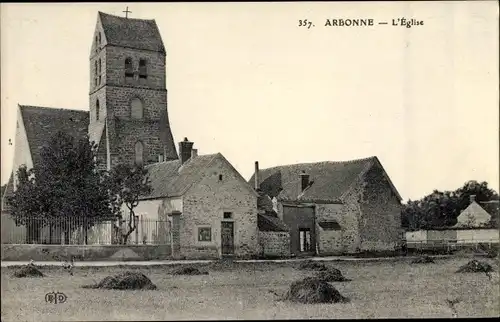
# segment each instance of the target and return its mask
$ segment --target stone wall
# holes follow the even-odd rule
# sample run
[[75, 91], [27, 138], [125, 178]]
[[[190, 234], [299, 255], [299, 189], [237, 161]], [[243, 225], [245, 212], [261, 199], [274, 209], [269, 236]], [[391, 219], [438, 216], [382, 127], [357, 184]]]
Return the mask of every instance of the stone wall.
[[261, 255], [265, 256], [288, 257], [290, 256], [290, 234], [287, 232], [261, 231], [259, 233], [259, 242], [261, 251]]
[[38, 261], [59, 261], [66, 260], [73, 256], [76, 261], [112, 261], [135, 260], [141, 261], [144, 260], [163, 260], [170, 259], [171, 250], [170, 245], [70, 245], [15, 245], [1, 244], [1, 261], [27, 261], [31, 260]]
[[364, 177], [364, 181], [361, 187], [361, 191], [354, 192], [360, 197], [359, 200], [361, 212], [359, 226], [361, 241], [360, 247], [362, 251], [385, 251], [397, 249], [401, 244], [403, 237], [403, 231], [401, 223], [401, 204], [396, 195], [391, 188], [390, 184], [383, 172], [384, 170], [378, 164], [374, 164], [367, 172]]
[[324, 221], [334, 220], [338, 222], [341, 228], [341, 231], [326, 231], [319, 227], [319, 236], [318, 246], [320, 254], [324, 255], [327, 254], [356, 253], [360, 245], [359, 226], [358, 218], [360, 213], [357, 201], [356, 191], [347, 196], [344, 204], [316, 204], [316, 210], [317, 222]]
[[[257, 200], [257, 196], [252, 189], [239, 175], [234, 169], [222, 156], [218, 156], [204, 171], [204, 177], [200, 183], [190, 189], [183, 198], [183, 209], [180, 218], [180, 232], [181, 256], [188, 258], [199, 257], [201, 252], [209, 256], [221, 254], [221, 221], [225, 220], [234, 221], [234, 236], [235, 256], [240, 257], [252, 256], [258, 254]], [[198, 227], [211, 227], [211, 241], [202, 241], [198, 240]], [[224, 220], [224, 212], [231, 213], [232, 218]], [[209, 249], [208, 253], [204, 249]]]

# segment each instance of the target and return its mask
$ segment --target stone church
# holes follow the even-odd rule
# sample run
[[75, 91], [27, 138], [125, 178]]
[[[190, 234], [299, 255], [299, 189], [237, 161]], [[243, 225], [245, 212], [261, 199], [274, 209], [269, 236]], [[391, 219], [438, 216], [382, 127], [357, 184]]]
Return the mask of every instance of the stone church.
[[[99, 12], [90, 50], [89, 111], [18, 105], [13, 172], [2, 198], [2, 244], [16, 244], [31, 243], [22, 239], [24, 228], [13, 225], [6, 199], [16, 188], [16, 171], [22, 165], [32, 168], [40, 163], [39, 152], [57, 130], [62, 130], [77, 138], [87, 136], [98, 145], [98, 163], [101, 168], [109, 169], [121, 162], [143, 164], [149, 172], [152, 188], [151, 194], [142, 197], [135, 211], [141, 222], [149, 220], [158, 222], [154, 230], [143, 229], [141, 224], [129, 241], [133, 244], [151, 244], [162, 250], [163, 258], [201, 258], [274, 256], [279, 257], [343, 254], [377, 250], [384, 251], [397, 249], [402, 234], [400, 212], [401, 198], [378, 159], [374, 157], [354, 161], [287, 165], [259, 170], [257, 161], [254, 176], [246, 181], [221, 153], [202, 155], [186, 137], [179, 143], [177, 151], [169, 124], [166, 82], [166, 51], [156, 21], [114, 16]], [[90, 237], [91, 243], [108, 245], [113, 243], [110, 225], [95, 228]], [[81, 238], [77, 236], [69, 243], [82, 244]], [[10, 238], [14, 233], [22, 236], [16, 240]]]
[[[22, 241], [3, 240], [14, 231], [22, 231], [23, 227], [17, 227], [8, 220], [9, 208], [5, 198], [15, 190], [17, 182], [15, 173], [22, 164], [33, 169], [40, 161], [39, 152], [57, 130], [61, 130], [77, 138], [87, 136], [98, 145], [98, 165], [104, 169], [109, 169], [119, 163], [143, 164], [149, 171], [153, 189], [151, 195], [143, 196], [135, 212], [141, 219], [162, 222], [154, 231], [139, 228], [131, 237], [131, 244], [141, 244], [145, 241], [150, 244], [169, 246], [171, 255], [175, 257], [218, 257], [223, 255], [252, 256], [258, 252], [257, 194], [247, 182], [221, 154], [199, 155], [187, 138], [180, 142], [178, 155], [169, 124], [166, 82], [166, 51], [156, 21], [113, 16], [99, 11], [89, 57], [90, 78], [89, 83], [89, 111], [18, 105], [17, 128], [16, 133], [13, 172], [2, 198], [2, 237], [2, 243], [26, 243]], [[97, 229], [96, 235], [88, 238], [102, 244], [113, 244], [110, 232]], [[74, 244], [80, 244], [81, 240], [72, 240]], [[111, 230], [109, 224], [105, 230]]]

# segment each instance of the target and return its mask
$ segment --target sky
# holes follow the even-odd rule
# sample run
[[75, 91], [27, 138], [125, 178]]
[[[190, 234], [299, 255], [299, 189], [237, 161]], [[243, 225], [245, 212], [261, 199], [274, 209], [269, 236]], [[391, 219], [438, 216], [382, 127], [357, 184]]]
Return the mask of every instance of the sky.
[[[221, 152], [247, 180], [252, 176], [255, 160], [263, 168], [287, 164], [323, 161], [339, 161], [377, 156], [404, 200], [420, 198], [434, 190], [454, 190], [469, 180], [486, 181], [499, 192], [499, 115], [498, 6], [496, 1], [447, 2], [369, 2], [213, 3], [75, 3], [40, 4], [4, 3], [0, 5], [1, 31], [1, 184], [6, 183], [12, 170], [17, 104], [88, 110], [90, 48], [98, 11], [123, 16], [127, 5], [132, 12], [130, 18], [155, 19], [167, 50], [168, 111], [175, 142], [188, 137], [200, 154]], [[374, 27], [324, 27], [326, 19], [371, 18], [376, 22]], [[414, 19], [424, 22], [423, 26], [392, 26], [392, 19]], [[315, 23], [310, 29], [298, 26], [303, 18]], [[378, 25], [377, 21], [388, 21], [389, 25]]]

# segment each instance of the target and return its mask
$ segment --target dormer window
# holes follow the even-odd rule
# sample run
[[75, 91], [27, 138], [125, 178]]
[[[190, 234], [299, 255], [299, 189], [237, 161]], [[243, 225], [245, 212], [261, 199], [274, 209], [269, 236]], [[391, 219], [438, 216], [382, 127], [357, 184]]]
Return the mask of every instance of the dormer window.
[[133, 79], [134, 75], [133, 68], [132, 59], [130, 58], [126, 58], [125, 61], [125, 76], [126, 80], [130, 80]]
[[142, 79], [147, 79], [147, 61], [144, 59], [140, 59], [139, 62], [139, 78]]

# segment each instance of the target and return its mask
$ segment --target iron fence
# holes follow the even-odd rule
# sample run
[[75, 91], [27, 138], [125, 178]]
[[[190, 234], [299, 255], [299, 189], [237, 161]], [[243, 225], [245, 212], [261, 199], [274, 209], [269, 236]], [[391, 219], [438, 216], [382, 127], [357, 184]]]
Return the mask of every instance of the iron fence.
[[151, 219], [141, 215], [137, 216], [132, 220], [107, 219], [93, 220], [82, 218], [66, 218], [62, 220], [51, 220], [35, 218], [30, 218], [16, 222], [10, 215], [6, 214], [2, 216], [1, 228], [2, 226], [2, 244], [42, 244], [65, 245], [101, 245], [124, 244], [166, 244], [170, 243], [170, 222]]

